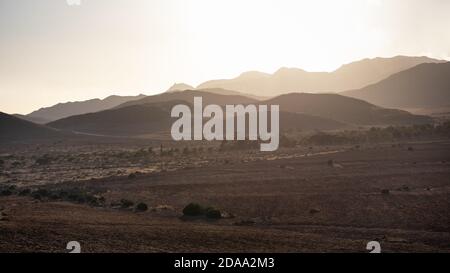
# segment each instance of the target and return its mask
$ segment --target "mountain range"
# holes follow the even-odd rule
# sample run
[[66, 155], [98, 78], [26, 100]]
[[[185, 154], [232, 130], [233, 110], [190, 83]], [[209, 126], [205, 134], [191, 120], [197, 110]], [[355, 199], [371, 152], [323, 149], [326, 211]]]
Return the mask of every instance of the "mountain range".
[[347, 96], [358, 98], [383, 107], [407, 109], [412, 109], [416, 108], [423, 109], [438, 109], [446, 107], [450, 107], [450, 62], [445, 63], [430, 63], [422, 64], [407, 70], [395, 74], [377, 83], [360, 89], [343, 92], [341, 94]]
[[115, 96], [117, 95], [110, 96], [104, 99], [95, 99], [84, 101], [74, 102], [60, 103], [51, 107], [42, 108], [27, 115], [21, 117], [31, 121], [44, 124], [45, 123], [71, 116], [76, 115], [87, 113], [96, 112], [112, 108], [125, 102], [140, 99], [146, 96], [141, 94], [137, 96]]
[[60, 131], [50, 127], [33, 123], [16, 117], [2, 112], [0, 112], [0, 142], [12, 141], [35, 140], [45, 140], [57, 138], [67, 135], [68, 134]]
[[[389, 101], [391, 92], [386, 92], [384, 98], [378, 99], [374, 97], [362, 94], [365, 90], [360, 90], [370, 85], [375, 84], [397, 73], [407, 71], [420, 64], [427, 63], [440, 63], [445, 62], [425, 57], [410, 57], [398, 56], [393, 58], [384, 58], [366, 59], [345, 65], [333, 72], [307, 72], [303, 70], [294, 68], [283, 68], [272, 75], [259, 72], [246, 72], [237, 78], [230, 80], [217, 80], [204, 83], [195, 88], [183, 83], [176, 83], [164, 93], [173, 93], [192, 90], [224, 95], [242, 96], [256, 100], [265, 100], [280, 94], [295, 92], [313, 92], [311, 93], [350, 91], [342, 94], [367, 100], [377, 105], [388, 107], [403, 107], [403, 104], [391, 105], [383, 102]], [[49, 107], [43, 108], [26, 115], [15, 115], [19, 117], [37, 123], [43, 124], [70, 116], [101, 111], [113, 108], [130, 101], [142, 99], [147, 96], [139, 95], [137, 96], [111, 96], [105, 99], [95, 99], [86, 101], [62, 103]], [[422, 83], [423, 88], [417, 92], [428, 93], [427, 85]], [[445, 71], [441, 73], [445, 78], [448, 73]], [[431, 79], [427, 81], [431, 83], [435, 79]], [[155, 100], [154, 96], [149, 100]], [[426, 78], [423, 82], [427, 82]]]
[[[0, 120], [0, 139], [32, 138], [43, 136], [60, 136], [70, 131], [77, 133], [111, 136], [140, 136], [169, 131], [174, 120], [170, 116], [170, 108], [176, 104], [192, 104], [194, 96], [202, 96], [204, 105], [217, 104], [221, 106], [229, 104], [247, 104], [280, 105], [280, 122], [281, 130], [293, 129], [302, 130], [331, 130], [363, 126], [420, 124], [434, 122], [430, 117], [414, 115], [400, 109], [426, 108], [433, 109], [450, 107], [450, 63], [423, 57], [404, 57], [400, 56], [388, 59], [378, 58], [364, 60], [346, 65], [331, 73], [312, 73], [297, 69], [281, 69], [273, 75], [256, 72], [247, 72], [233, 80], [213, 81], [200, 85], [200, 89], [184, 84], [176, 84], [164, 93], [150, 96], [143, 95], [122, 97], [118, 96], [111, 96], [102, 100], [96, 99], [86, 101], [63, 103], [51, 107], [43, 108], [28, 115], [9, 115], [2, 113]], [[365, 86], [338, 93], [286, 93], [298, 87], [319, 88], [314, 91], [327, 90], [333, 83], [337, 84], [332, 89], [336, 90], [349, 86]], [[272, 92], [285, 94], [267, 97], [263, 96]], [[225, 86], [214, 87], [218, 83]]]
[[385, 109], [360, 100], [335, 94], [302, 94], [294, 93], [280, 96], [264, 101], [258, 101], [242, 96], [223, 95], [189, 90], [152, 96], [138, 100], [125, 103], [109, 110], [69, 117], [49, 123], [48, 126], [59, 129], [81, 133], [114, 136], [141, 136], [169, 131], [175, 119], [171, 118], [171, 110], [174, 105], [181, 104], [192, 106], [195, 96], [202, 96], [204, 105], [215, 104], [223, 106], [227, 104], [247, 104], [270, 105], [275, 104], [280, 105], [280, 130], [292, 129], [303, 130], [332, 130], [364, 125], [397, 125], [427, 123], [432, 121], [427, 117], [413, 115], [407, 112], [399, 110]]
[[441, 63], [446, 61], [433, 59], [426, 57], [416, 57], [399, 56], [391, 58], [382, 58], [366, 59], [341, 66], [340, 68], [332, 72], [308, 72], [304, 70], [296, 68], [281, 68], [273, 74], [269, 74], [255, 71], [246, 72], [234, 79], [216, 80], [208, 81], [199, 85], [197, 89], [219, 88], [247, 93], [259, 96], [267, 96], [271, 97], [282, 94], [296, 92], [319, 93], [325, 92], [330, 93], [339, 92], [362, 88], [382, 80], [393, 74], [413, 67], [423, 63]]

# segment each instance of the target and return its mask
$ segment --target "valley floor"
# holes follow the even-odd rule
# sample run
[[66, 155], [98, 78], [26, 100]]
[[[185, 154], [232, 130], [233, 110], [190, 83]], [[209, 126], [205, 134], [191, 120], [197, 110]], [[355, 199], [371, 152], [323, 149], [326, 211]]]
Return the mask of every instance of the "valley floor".
[[[366, 245], [369, 241], [380, 241], [383, 252], [450, 252], [450, 141], [409, 143], [402, 145], [384, 144], [360, 147], [336, 147], [324, 150], [312, 151], [284, 150], [282, 154], [262, 157], [258, 154], [230, 153], [227, 159], [191, 166], [182, 166], [169, 171], [142, 173], [131, 179], [126, 176], [113, 176], [90, 180], [62, 182], [53, 186], [74, 187], [102, 193], [108, 204], [123, 199], [146, 203], [151, 208], [146, 212], [139, 213], [109, 206], [99, 207], [56, 201], [41, 201], [15, 195], [0, 197], [0, 210], [3, 216], [0, 222], [0, 252], [65, 252], [68, 241], [80, 241], [83, 252], [367, 252]], [[213, 206], [233, 216], [218, 220], [181, 218], [183, 207], [192, 202]]]

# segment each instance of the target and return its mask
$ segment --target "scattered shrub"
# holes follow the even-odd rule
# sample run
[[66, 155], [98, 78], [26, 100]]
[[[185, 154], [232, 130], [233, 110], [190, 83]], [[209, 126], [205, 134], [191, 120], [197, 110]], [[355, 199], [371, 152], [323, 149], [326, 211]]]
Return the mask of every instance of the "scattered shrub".
[[45, 189], [40, 189], [34, 192], [36, 193], [43, 197], [46, 197], [50, 195], [49, 191]]
[[15, 168], [21, 165], [22, 165], [22, 163], [18, 161], [13, 161], [15, 162], [12, 162], [11, 166]]
[[382, 189], [381, 192], [383, 195], [389, 195], [390, 194], [390, 190], [388, 189]]
[[124, 208], [124, 209], [132, 207], [134, 204], [135, 203], [131, 201], [126, 199], [121, 199], [120, 203], [122, 208]]
[[218, 219], [222, 218], [222, 215], [220, 210], [213, 208], [208, 208], [206, 211], [206, 217], [210, 219]]
[[139, 203], [135, 208], [135, 211], [140, 212], [144, 212], [148, 210], [148, 208], [147, 204], [143, 203]]
[[0, 196], [11, 196], [13, 194], [11, 190], [7, 189], [4, 190], [3, 189], [0, 193]]
[[30, 194], [31, 192], [31, 190], [29, 189], [24, 189], [19, 192], [19, 196], [26, 196]]
[[37, 200], [41, 200], [42, 199], [41, 195], [40, 195], [36, 192], [34, 192], [31, 194], [32, 198], [33, 198]]
[[128, 179], [134, 179], [138, 176], [134, 173], [132, 173], [128, 175]]
[[62, 199], [66, 199], [69, 195], [70, 194], [66, 191], [62, 190], [58, 192], [59, 197]]
[[57, 194], [53, 193], [51, 195], [50, 193], [49, 199], [53, 201], [55, 201], [59, 199], [59, 196]]
[[204, 208], [200, 205], [196, 203], [189, 203], [183, 210], [183, 214], [186, 216], [200, 216], [204, 214], [205, 212]]

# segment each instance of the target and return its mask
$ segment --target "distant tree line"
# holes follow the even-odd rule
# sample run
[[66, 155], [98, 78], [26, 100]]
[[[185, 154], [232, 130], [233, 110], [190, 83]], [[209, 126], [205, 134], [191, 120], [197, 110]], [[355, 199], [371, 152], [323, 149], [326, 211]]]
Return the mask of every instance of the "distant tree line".
[[299, 141], [298, 144], [309, 145], [332, 145], [349, 144], [370, 143], [394, 141], [405, 140], [417, 140], [431, 138], [450, 138], [450, 122], [449, 121], [436, 125], [431, 124], [407, 126], [391, 126], [383, 128], [373, 127], [368, 130], [362, 130], [344, 131], [333, 133], [328, 133], [320, 132], [304, 138]]

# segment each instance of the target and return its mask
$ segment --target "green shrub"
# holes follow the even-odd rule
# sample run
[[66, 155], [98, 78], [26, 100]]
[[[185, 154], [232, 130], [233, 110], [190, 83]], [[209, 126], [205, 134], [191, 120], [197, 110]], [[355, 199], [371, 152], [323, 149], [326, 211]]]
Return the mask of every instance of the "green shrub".
[[24, 189], [19, 192], [19, 196], [26, 196], [30, 194], [31, 192], [31, 190], [29, 189]]
[[144, 212], [148, 210], [148, 208], [147, 204], [143, 203], [139, 203], [135, 208], [135, 211], [140, 212]]
[[134, 204], [135, 203], [131, 201], [126, 199], [122, 199], [120, 202], [122, 208], [129, 208], [133, 206]]
[[53, 193], [51, 195], [50, 193], [49, 199], [53, 201], [55, 201], [59, 199], [59, 196], [57, 194]]
[[70, 194], [66, 191], [61, 190], [61, 191], [58, 192], [59, 197], [62, 199], [66, 199], [69, 195]]
[[222, 215], [220, 210], [213, 208], [208, 208], [206, 211], [206, 217], [210, 219], [218, 219], [222, 218]]
[[183, 214], [186, 216], [199, 216], [204, 215], [205, 211], [205, 209], [200, 205], [196, 203], [189, 203], [183, 210]]
[[40, 189], [34, 192], [36, 193], [43, 197], [48, 197], [50, 194], [48, 190], [44, 189]]
[[11, 163], [11, 166], [15, 168], [21, 165], [22, 163], [18, 161], [15, 161]]
[[7, 189], [4, 190], [3, 189], [0, 193], [0, 196], [11, 196], [13, 194], [11, 190]]
[[37, 200], [41, 200], [42, 198], [43, 197], [36, 192], [33, 192], [31, 196], [33, 196], [31, 197]]

